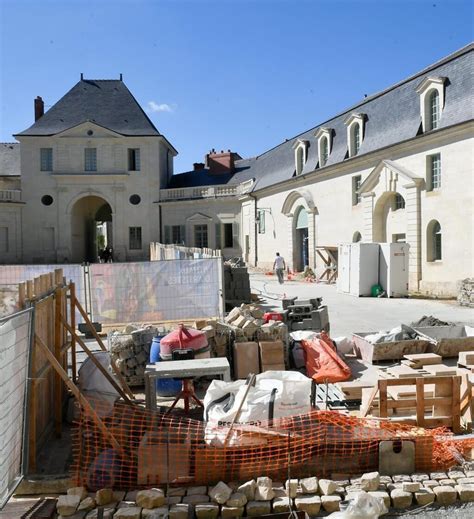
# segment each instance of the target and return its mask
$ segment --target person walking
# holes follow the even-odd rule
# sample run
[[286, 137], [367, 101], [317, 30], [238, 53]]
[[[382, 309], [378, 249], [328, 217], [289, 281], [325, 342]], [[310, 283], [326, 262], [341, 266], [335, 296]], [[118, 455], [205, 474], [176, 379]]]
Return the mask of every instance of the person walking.
[[276, 252], [276, 256], [274, 261], [273, 268], [276, 272], [278, 279], [279, 283], [282, 284], [284, 283], [284, 271], [286, 268], [285, 259], [281, 256], [280, 256], [279, 252]]

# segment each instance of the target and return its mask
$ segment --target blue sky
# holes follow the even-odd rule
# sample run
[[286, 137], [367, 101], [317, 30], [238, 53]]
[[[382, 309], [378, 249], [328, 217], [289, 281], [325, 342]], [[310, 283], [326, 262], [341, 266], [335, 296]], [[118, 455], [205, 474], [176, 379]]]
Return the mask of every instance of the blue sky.
[[325, 0], [189, 0], [103, 0], [99, 1], [75, 0], [0, 0], [0, 103], [0, 141], [13, 141], [11, 135], [30, 126], [33, 121], [33, 98], [39, 94], [51, 106], [78, 81], [81, 71], [88, 79], [112, 79], [123, 73], [126, 84], [160, 130], [180, 152], [175, 163], [175, 172], [188, 171], [210, 148], [234, 150], [246, 157], [260, 154], [284, 140], [315, 126], [363, 98], [397, 82], [470, 42], [473, 38], [473, 2], [458, 0]]

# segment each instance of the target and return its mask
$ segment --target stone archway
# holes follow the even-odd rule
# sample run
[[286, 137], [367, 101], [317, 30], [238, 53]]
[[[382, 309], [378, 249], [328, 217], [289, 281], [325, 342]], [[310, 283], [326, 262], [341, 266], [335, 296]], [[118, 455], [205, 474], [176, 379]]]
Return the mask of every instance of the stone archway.
[[399, 193], [391, 191], [389, 192], [384, 192], [378, 199], [375, 205], [373, 213], [373, 242], [396, 242], [406, 240], [407, 228], [407, 217], [405, 207], [397, 207], [397, 196], [404, 200], [403, 196]]
[[[98, 261], [98, 247], [107, 245], [113, 248], [112, 209], [110, 205], [106, 200], [99, 196], [89, 195], [76, 200], [71, 209], [71, 246], [72, 256], [71, 261], [75, 263], [90, 262], [94, 262]], [[100, 239], [99, 236], [104, 236], [104, 239]]]

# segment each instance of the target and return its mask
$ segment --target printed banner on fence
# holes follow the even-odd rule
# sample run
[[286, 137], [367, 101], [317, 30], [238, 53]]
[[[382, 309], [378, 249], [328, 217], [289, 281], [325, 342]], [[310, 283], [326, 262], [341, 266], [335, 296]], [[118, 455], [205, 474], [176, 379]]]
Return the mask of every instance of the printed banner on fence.
[[90, 266], [91, 284], [91, 295], [94, 320], [105, 323], [152, 322], [170, 320], [206, 318], [218, 316], [222, 311], [222, 258], [211, 258], [209, 259], [177, 260], [131, 263], [94, 264]]
[[25, 425], [25, 402], [27, 386], [32, 309], [8, 316], [10, 317], [0, 320], [0, 510], [20, 481], [23, 474], [22, 466], [23, 456], [23, 440]]

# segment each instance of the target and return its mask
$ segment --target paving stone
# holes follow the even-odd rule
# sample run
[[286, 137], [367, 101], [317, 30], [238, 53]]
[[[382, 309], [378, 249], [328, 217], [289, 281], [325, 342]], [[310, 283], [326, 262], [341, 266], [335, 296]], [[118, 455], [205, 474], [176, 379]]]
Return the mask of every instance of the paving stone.
[[331, 513], [339, 510], [340, 508], [340, 504], [341, 500], [340, 496], [332, 495], [323, 495], [325, 496], [321, 496], [321, 503], [323, 508], [326, 512]]
[[209, 491], [209, 495], [212, 501], [219, 504], [225, 504], [232, 494], [232, 489], [224, 482], [220, 481], [213, 487]]
[[[345, 488], [345, 492], [348, 493], [357, 493], [364, 490], [362, 488], [360, 485], [350, 485]], [[338, 488], [337, 486], [336, 489]]]
[[169, 514], [169, 518], [172, 519], [188, 519], [189, 513], [192, 508], [190, 505], [181, 503], [181, 504], [174, 505], [170, 507]]
[[457, 484], [474, 484], [474, 477], [464, 477], [466, 478], [461, 478], [457, 480]]
[[96, 492], [95, 499], [97, 506], [101, 506], [109, 504], [113, 502], [114, 500], [113, 490], [104, 488], [105, 489], [101, 489]]
[[244, 507], [247, 502], [248, 501], [246, 497], [243, 493], [236, 492], [231, 495], [225, 504], [228, 507], [235, 508], [239, 508]]
[[246, 506], [246, 510], [247, 516], [252, 517], [257, 517], [261, 515], [267, 515], [271, 513], [271, 501], [249, 501]]
[[69, 516], [73, 515], [76, 511], [81, 500], [79, 495], [62, 495], [58, 497], [56, 508], [57, 506], [57, 511], [59, 515], [65, 516]]
[[169, 488], [167, 492], [167, 497], [175, 497], [177, 496], [182, 497], [186, 495], [186, 488], [178, 487], [174, 488]]
[[397, 488], [392, 490], [390, 494], [392, 501], [393, 507], [397, 509], [405, 509], [411, 506], [413, 498], [412, 493], [403, 491], [403, 490]]
[[474, 477], [474, 470], [465, 470], [464, 472], [467, 478], [468, 477]]
[[417, 473], [412, 475], [411, 476], [412, 481], [417, 482], [422, 482], [426, 480], [429, 480], [430, 478], [428, 474], [421, 473]]
[[168, 507], [166, 506], [162, 506], [164, 507], [159, 507], [151, 509], [142, 509], [142, 512], [141, 519], [164, 519], [168, 517], [169, 511]]
[[456, 501], [457, 497], [457, 491], [452, 487], [447, 485], [441, 486], [442, 485], [432, 488], [436, 496], [436, 501], [441, 505], [448, 505], [452, 504]]
[[250, 480], [243, 484], [238, 487], [237, 492], [245, 495], [248, 501], [254, 500], [255, 498], [256, 484], [255, 480]]
[[326, 479], [320, 479], [319, 482], [319, 488], [322, 495], [330, 495], [334, 493], [337, 487], [337, 485], [334, 481]]
[[186, 495], [190, 496], [193, 495], [203, 495], [207, 494], [208, 489], [207, 486], [196, 486], [192, 487], [188, 487], [186, 493]]
[[[67, 495], [74, 495], [79, 496], [80, 500], [81, 501], [82, 501], [88, 497], [88, 492], [86, 488], [82, 486], [78, 487], [73, 487], [68, 489], [67, 491]], [[464, 478], [464, 473], [463, 476]]]
[[387, 485], [387, 491], [391, 492], [392, 490], [397, 489], [402, 489], [403, 483], [404, 482], [395, 482], [397, 483], [392, 483]]
[[433, 488], [440, 485], [439, 484], [438, 481], [434, 480], [425, 480], [427, 481], [423, 481], [423, 487], [428, 488]]
[[121, 508], [117, 509], [113, 516], [114, 519], [140, 519], [141, 517], [141, 507], [124, 507], [126, 508]]
[[389, 484], [393, 482], [392, 478], [389, 476], [380, 476], [380, 483], [385, 485]]
[[144, 508], [149, 509], [160, 507], [165, 504], [165, 496], [163, 491], [159, 489], [150, 489], [148, 490], [142, 490], [138, 492], [136, 498], [136, 502], [137, 506]]
[[195, 505], [209, 503], [210, 499], [208, 495], [196, 495], [192, 494], [194, 495], [188, 495], [182, 498], [182, 503], [187, 504]]
[[285, 482], [285, 489], [288, 496], [292, 498], [295, 498], [297, 494], [299, 484], [298, 479], [290, 479]]
[[287, 496], [283, 497], [277, 497], [273, 499], [272, 504], [273, 513], [284, 513], [292, 510], [290, 508], [290, 503], [291, 499]]
[[136, 506], [136, 503], [131, 501], [121, 501], [117, 504], [116, 508], [121, 508], [132, 507]]
[[444, 479], [438, 480], [438, 482], [440, 486], [444, 486], [446, 485], [454, 487], [456, 485], [456, 481], [452, 479], [448, 478]]
[[390, 508], [391, 502], [389, 492], [378, 490], [376, 491], [369, 491], [368, 494], [380, 500], [383, 500], [384, 504], [388, 510], [389, 506]]
[[257, 485], [255, 493], [255, 501], [270, 501], [273, 499], [274, 495], [272, 480], [267, 477], [260, 477], [256, 481]]
[[310, 516], [318, 514], [320, 510], [321, 504], [321, 500], [320, 496], [316, 495], [305, 495], [295, 499], [295, 505], [297, 510], [305, 512]]
[[[103, 510], [103, 519], [112, 519], [113, 515], [115, 512], [115, 508], [107, 507], [106, 506]], [[99, 509], [97, 508], [87, 513], [86, 518], [87, 519], [97, 519], [98, 517], [98, 513]]]
[[464, 502], [470, 502], [474, 501], [474, 484], [459, 484], [455, 486], [455, 490], [458, 492], [460, 500]]
[[199, 504], [195, 506], [195, 514], [198, 519], [215, 519], [219, 516], [220, 509], [219, 505], [215, 503], [210, 503], [206, 504]]
[[221, 513], [220, 517], [223, 519], [229, 519], [241, 517], [243, 516], [245, 508], [243, 507], [231, 507], [226, 505], [221, 507]]
[[436, 480], [443, 479], [447, 479], [448, 475], [444, 472], [433, 472], [431, 473], [430, 474], [430, 479]]
[[410, 492], [413, 493], [419, 491], [421, 487], [421, 483], [419, 482], [403, 482], [402, 485], [402, 490], [406, 492]]
[[371, 473], [366, 473], [361, 476], [361, 484], [362, 488], [366, 491], [375, 491], [378, 489], [380, 481], [380, 474], [377, 472], [373, 472]]
[[457, 471], [449, 471], [448, 474], [448, 478], [452, 479], [456, 481], [461, 478], [464, 478], [465, 476], [464, 472], [460, 470], [455, 470]]
[[[318, 479], [315, 477], [311, 477], [307, 478], [304, 478], [300, 480], [300, 484], [301, 490], [303, 494], [316, 494], [318, 491], [319, 486], [318, 485]], [[339, 486], [342, 485], [341, 481], [336, 482]]]
[[430, 489], [425, 488], [421, 488], [420, 490], [414, 493], [414, 496], [417, 504], [421, 506], [433, 503], [435, 499], [435, 495], [433, 491]]
[[78, 507], [78, 511], [89, 511], [95, 508], [96, 504], [95, 499], [90, 497], [87, 497], [81, 501]]
[[395, 475], [391, 477], [394, 483], [396, 483], [407, 482], [412, 481], [411, 476], [407, 475]]
[[166, 497], [165, 499], [165, 503], [168, 505], [173, 505], [181, 503], [182, 497], [178, 496], [172, 496], [170, 497]]

